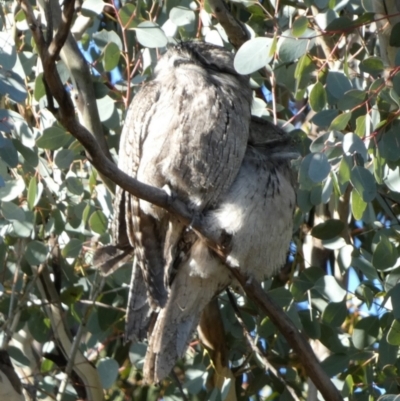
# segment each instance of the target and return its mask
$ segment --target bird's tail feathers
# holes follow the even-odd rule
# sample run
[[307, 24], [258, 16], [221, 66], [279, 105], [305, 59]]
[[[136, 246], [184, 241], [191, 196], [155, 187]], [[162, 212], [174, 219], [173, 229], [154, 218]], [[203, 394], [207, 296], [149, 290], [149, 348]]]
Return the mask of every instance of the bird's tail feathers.
[[191, 266], [192, 258], [188, 258], [180, 268], [172, 284], [168, 301], [165, 307], [160, 311], [153, 331], [151, 335], [144, 365], [144, 378], [147, 383], [156, 383], [162, 380], [168, 375], [178, 359], [182, 357], [200, 320], [202, 311], [213, 298], [229, 284], [230, 276], [224, 274], [225, 270], [222, 270], [222, 278], [219, 274], [219, 269], [217, 264], [217, 274], [207, 277], [196, 275]]

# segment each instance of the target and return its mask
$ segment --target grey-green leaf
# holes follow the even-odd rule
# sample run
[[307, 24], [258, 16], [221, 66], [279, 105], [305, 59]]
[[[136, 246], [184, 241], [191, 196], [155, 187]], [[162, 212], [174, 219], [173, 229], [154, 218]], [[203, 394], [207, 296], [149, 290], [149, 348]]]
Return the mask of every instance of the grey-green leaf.
[[341, 72], [335, 71], [329, 71], [327, 78], [326, 85], [327, 83], [327, 89], [331, 94], [334, 98], [339, 99], [348, 91], [352, 89], [351, 81]]
[[316, 112], [322, 111], [326, 105], [327, 101], [327, 97], [326, 92], [322, 84], [323, 83], [317, 82], [312, 89], [310, 95], [310, 100], [309, 98], [311, 108]]
[[29, 264], [34, 265], [39, 265], [45, 262], [47, 257], [48, 251], [47, 247], [41, 242], [37, 241], [32, 241], [27, 244], [25, 252], [25, 257]]
[[381, 234], [381, 238], [375, 249], [373, 254], [372, 263], [377, 270], [382, 270], [393, 267], [397, 261], [398, 253], [396, 248], [389, 240], [385, 235]]
[[271, 60], [273, 56], [271, 53], [271, 47], [273, 43], [273, 39], [269, 38], [261, 37], [257, 37], [246, 42], [242, 45], [238, 51], [235, 56], [234, 62], [234, 66], [237, 72], [241, 74], [250, 74], [260, 69], [265, 67]]
[[366, 147], [364, 143], [358, 136], [353, 133], [346, 133], [348, 134], [344, 135], [343, 142], [342, 146], [345, 153], [352, 155], [356, 152], [360, 154], [366, 163], [367, 159], [367, 151]]
[[377, 191], [376, 187], [376, 183], [373, 176], [371, 172], [365, 168], [360, 166], [355, 166], [351, 172], [351, 183], [361, 196], [364, 202], [371, 202], [376, 196]]
[[43, 132], [41, 137], [36, 141], [37, 147], [44, 149], [55, 150], [61, 148], [68, 143], [71, 139], [71, 135], [67, 133], [64, 129], [56, 126], [46, 128]]
[[150, 48], [155, 48], [164, 47], [168, 44], [168, 40], [166, 36], [159, 26], [155, 23], [149, 21], [145, 21], [138, 25], [135, 29], [138, 42], [143, 46]]
[[317, 183], [323, 181], [327, 177], [331, 170], [331, 167], [325, 154], [323, 153], [314, 153], [306, 156], [310, 158], [310, 162], [308, 172], [309, 177], [313, 182]]

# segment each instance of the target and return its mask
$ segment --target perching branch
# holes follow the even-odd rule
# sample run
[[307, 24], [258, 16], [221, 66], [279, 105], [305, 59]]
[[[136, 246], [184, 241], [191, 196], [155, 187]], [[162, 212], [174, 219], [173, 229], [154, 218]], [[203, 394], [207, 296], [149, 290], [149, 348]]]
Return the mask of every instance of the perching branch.
[[250, 38], [250, 34], [243, 23], [239, 21], [230, 13], [224, 0], [209, 0], [209, 4], [213, 12], [221, 25], [224, 29], [230, 41], [233, 45], [237, 49], [245, 42]]
[[[259, 283], [245, 276], [233, 265], [229, 259], [227, 250], [222, 246], [218, 238], [213, 238], [206, 230], [199, 218], [194, 218], [184, 203], [167, 195], [163, 190], [142, 183], [122, 172], [104, 153], [90, 132], [76, 120], [73, 104], [61, 81], [56, 69], [54, 57], [51, 57], [39, 25], [34, 15], [28, 0], [20, 0], [38, 49], [39, 55], [42, 61], [45, 79], [52, 95], [57, 101], [59, 108], [55, 113], [58, 120], [84, 147], [93, 166], [102, 174], [133, 195], [156, 205], [179, 217], [182, 222], [196, 230], [200, 234], [208, 239], [208, 244], [221, 258], [231, 270], [243, 287], [248, 297], [263, 309], [294, 349], [303, 361], [306, 371], [326, 400], [337, 401], [342, 400], [340, 394], [329, 378], [322, 369], [310, 346], [281, 308], [264, 292]], [[65, 28], [60, 26], [57, 40], [52, 40], [52, 50], [52, 54], [59, 52], [67, 37]], [[226, 9], [215, 8], [216, 13], [222, 13], [223, 17], [230, 21]], [[65, 0], [64, 6], [67, 10], [72, 0]], [[63, 19], [60, 24], [70, 24], [70, 22]], [[232, 32], [231, 41], [235, 40]], [[244, 36], [238, 41], [244, 40]]]

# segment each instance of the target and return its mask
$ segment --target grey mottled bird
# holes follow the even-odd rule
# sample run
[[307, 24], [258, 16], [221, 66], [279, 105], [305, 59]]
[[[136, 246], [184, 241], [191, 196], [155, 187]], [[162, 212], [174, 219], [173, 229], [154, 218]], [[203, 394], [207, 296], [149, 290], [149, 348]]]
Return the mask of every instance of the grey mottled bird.
[[[196, 213], [215, 205], [232, 184], [242, 163], [248, 139], [252, 94], [247, 77], [237, 74], [233, 67], [233, 54], [223, 48], [200, 42], [186, 42], [170, 48], [157, 64], [154, 79], [142, 87], [130, 105], [121, 137], [118, 166], [125, 172], [143, 182], [161, 188], [165, 188], [187, 204]], [[117, 192], [114, 207], [117, 212], [114, 227], [114, 237], [119, 250], [114, 257], [124, 259], [133, 252], [135, 257], [127, 316], [126, 339], [142, 338], [151, 309], [164, 306], [167, 301], [171, 263], [174, 259], [175, 248], [185, 228], [176, 217], [170, 215], [162, 209], [130, 195], [119, 188]], [[144, 279], [151, 308], [148, 303], [141, 275]]]
[[[202, 213], [204, 224], [218, 235], [222, 234], [230, 239], [230, 258], [235, 261], [243, 273], [251, 275], [260, 280], [275, 273], [284, 262], [292, 232], [292, 218], [295, 202], [295, 196], [290, 160], [297, 156], [293, 151], [287, 134], [272, 124], [250, 116], [251, 92], [246, 77], [239, 76], [233, 69], [233, 55], [224, 49], [202, 43], [190, 42], [171, 48], [162, 58], [156, 68], [154, 80], [143, 87], [131, 104], [121, 137], [119, 167], [127, 173], [143, 182], [166, 189], [188, 204], [195, 213]], [[229, 285], [237, 285], [228, 270], [207, 246], [206, 242], [165, 211], [118, 189], [115, 202], [114, 246], [106, 246], [96, 255], [94, 264], [100, 265], [105, 273], [112, 271], [122, 263], [134, 257], [126, 331], [126, 339], [146, 338], [150, 314], [155, 310], [159, 311], [151, 334], [144, 369], [144, 379], [148, 382], [158, 382], [168, 375], [178, 358], [182, 356], [207, 304]]]
[[[231, 237], [231, 246], [230, 257], [245, 275], [250, 275], [260, 281], [274, 274], [285, 262], [292, 231], [295, 202], [294, 178], [290, 165], [290, 160], [298, 156], [291, 145], [289, 136], [281, 130], [268, 122], [253, 118], [250, 133], [249, 144], [239, 173], [230, 189], [222, 196], [217, 206], [206, 211], [204, 217], [204, 224], [218, 235], [224, 232]], [[207, 246], [206, 242], [189, 231], [182, 238], [180, 243], [182, 251], [176, 253], [174, 264], [176, 275], [173, 279], [167, 304], [160, 312], [150, 338], [144, 366], [144, 379], [149, 383], [158, 382], [168, 375], [178, 358], [182, 356], [199, 322], [202, 312], [209, 302], [229, 285], [236, 284], [229, 270]]]

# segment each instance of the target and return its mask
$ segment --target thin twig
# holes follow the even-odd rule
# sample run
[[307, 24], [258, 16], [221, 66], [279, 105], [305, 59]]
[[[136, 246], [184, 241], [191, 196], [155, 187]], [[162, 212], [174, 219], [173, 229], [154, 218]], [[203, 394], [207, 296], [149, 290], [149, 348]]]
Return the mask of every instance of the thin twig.
[[175, 372], [172, 370], [170, 374], [175, 381], [179, 390], [181, 394], [182, 400], [184, 401], [188, 401], [188, 399], [185, 393], [184, 392], [182, 385], [179, 380]]
[[271, 371], [274, 376], [282, 383], [291, 395], [295, 401], [301, 401], [298, 397], [294, 388], [285, 380], [274, 366], [270, 363], [260, 347], [256, 344], [248, 330], [242, 318], [241, 312], [237, 305], [234, 297], [229, 288], [227, 291], [228, 297], [235, 313], [236, 318], [241, 326], [243, 330], [245, 336], [253, 352], [257, 354], [262, 361], [264, 365], [265, 369]]

